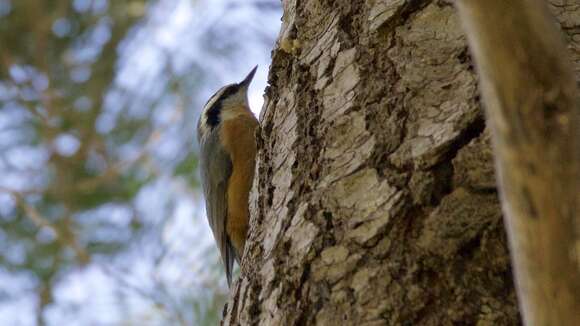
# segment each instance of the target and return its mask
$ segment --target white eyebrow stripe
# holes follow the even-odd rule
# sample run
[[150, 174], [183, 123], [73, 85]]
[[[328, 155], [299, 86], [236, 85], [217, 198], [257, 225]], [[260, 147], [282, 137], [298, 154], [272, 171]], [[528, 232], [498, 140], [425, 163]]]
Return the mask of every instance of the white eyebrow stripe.
[[202, 111], [202, 113], [204, 116], [207, 112], [215, 103], [221, 96], [225, 90], [227, 86], [224, 86], [215, 93], [208, 101], [204, 107]]
[[207, 111], [220, 99], [227, 87], [227, 85], [217, 91], [208, 101], [205, 105], [202, 110], [200, 120], [204, 123], [201, 123], [200, 127], [202, 131], [202, 134], [206, 134], [209, 130], [208, 131], [207, 120]]

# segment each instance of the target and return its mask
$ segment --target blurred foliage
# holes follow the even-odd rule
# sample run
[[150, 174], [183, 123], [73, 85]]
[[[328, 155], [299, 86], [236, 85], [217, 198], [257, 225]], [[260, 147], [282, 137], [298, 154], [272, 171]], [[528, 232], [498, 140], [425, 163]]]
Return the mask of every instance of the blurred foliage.
[[[138, 324], [149, 319], [152, 324], [212, 325], [217, 323], [225, 296], [219, 263], [210, 238], [201, 245], [194, 232], [186, 233], [178, 218], [180, 210], [198, 203], [194, 130], [196, 111], [188, 109], [200, 106], [204, 85], [213, 85], [223, 81], [208, 78], [208, 69], [225, 61], [231, 64], [243, 49], [238, 38], [227, 35], [239, 26], [220, 27], [224, 12], [207, 16], [208, 21], [199, 25], [200, 30], [184, 41], [158, 32], [170, 13], [179, 35], [180, 6], [192, 6], [191, 1], [101, 0], [0, 0], [0, 283], [13, 282], [12, 286], [0, 287], [0, 304], [24, 298], [34, 306], [32, 325], [57, 324], [68, 317], [62, 315], [71, 308], [70, 316], [78, 316], [81, 307], [66, 307], [58, 297], [59, 289], [69, 287], [76, 274], [87, 279], [105, 277], [116, 297], [112, 299], [119, 311], [113, 323]], [[240, 10], [252, 5], [254, 11], [279, 16], [280, 4], [274, 1], [223, 2], [223, 10]], [[260, 50], [268, 52], [275, 36], [254, 25]], [[194, 56], [201, 51], [218, 61], [207, 62]], [[189, 252], [192, 243], [199, 246], [197, 255]], [[83, 311], [85, 321], [99, 320]], [[185, 281], [183, 275], [196, 275]], [[152, 43], [155, 33], [162, 35]]]

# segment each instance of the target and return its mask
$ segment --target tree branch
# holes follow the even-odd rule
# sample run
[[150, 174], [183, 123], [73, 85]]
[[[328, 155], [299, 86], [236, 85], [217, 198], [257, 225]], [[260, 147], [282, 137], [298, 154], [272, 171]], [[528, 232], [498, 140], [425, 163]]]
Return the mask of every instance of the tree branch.
[[577, 325], [580, 308], [580, 256], [578, 250], [580, 239], [580, 222], [578, 218], [580, 205], [580, 107], [577, 95], [577, 88], [562, 37], [542, 0], [460, 0], [456, 2], [480, 76], [480, 82], [489, 122], [493, 133], [497, 170], [505, 221], [510, 243], [519, 300], [524, 320], [529, 325]]
[[72, 232], [64, 232], [60, 230], [45, 217], [34, 207], [26, 202], [23, 196], [23, 194], [6, 188], [0, 187], [0, 192], [5, 192], [11, 195], [19, 206], [23, 209], [26, 214], [34, 224], [40, 228], [45, 227], [55, 234], [57, 240], [64, 246], [70, 247], [74, 252], [80, 264], [85, 265], [89, 262], [90, 256], [83, 247], [78, 244]]

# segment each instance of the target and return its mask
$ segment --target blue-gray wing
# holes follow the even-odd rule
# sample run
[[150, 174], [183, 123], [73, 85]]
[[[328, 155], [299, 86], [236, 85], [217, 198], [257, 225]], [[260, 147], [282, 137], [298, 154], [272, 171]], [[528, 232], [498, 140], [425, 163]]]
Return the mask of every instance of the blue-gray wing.
[[234, 258], [234, 251], [226, 232], [227, 206], [227, 191], [228, 181], [232, 172], [232, 163], [229, 155], [220, 144], [219, 139], [219, 133], [217, 128], [206, 132], [200, 140], [200, 174], [205, 197], [206, 208], [208, 221], [213, 232], [214, 238], [219, 249], [226, 272], [228, 287], [231, 283]]

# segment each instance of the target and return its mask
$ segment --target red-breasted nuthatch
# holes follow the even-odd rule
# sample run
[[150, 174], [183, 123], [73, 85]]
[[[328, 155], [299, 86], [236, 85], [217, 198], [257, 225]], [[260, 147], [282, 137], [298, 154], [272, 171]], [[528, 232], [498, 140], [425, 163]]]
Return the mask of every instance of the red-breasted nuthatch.
[[216, 92], [205, 105], [198, 121], [198, 139], [200, 147], [200, 174], [205, 197], [207, 216], [226, 271], [228, 286], [231, 285], [232, 272], [234, 259], [239, 263], [243, 254], [249, 221], [249, 194], [253, 180], [255, 165], [256, 146], [255, 131], [258, 126], [258, 122], [249, 108], [247, 92], [257, 68], [257, 65], [243, 81], [225, 86]]

